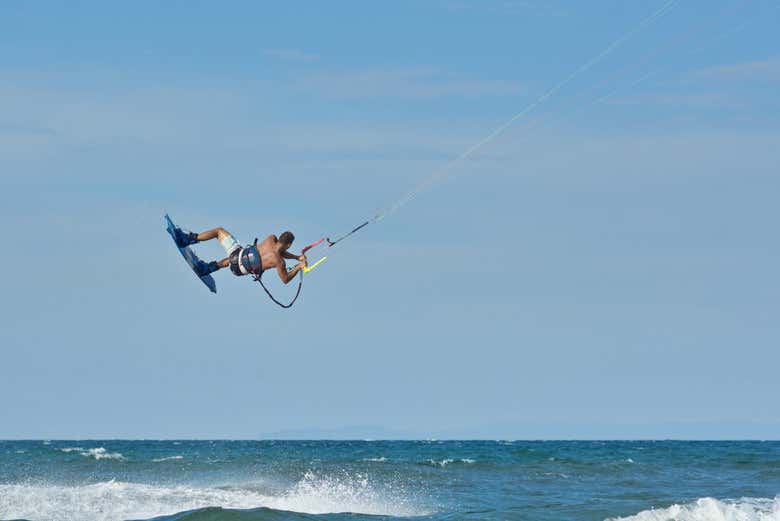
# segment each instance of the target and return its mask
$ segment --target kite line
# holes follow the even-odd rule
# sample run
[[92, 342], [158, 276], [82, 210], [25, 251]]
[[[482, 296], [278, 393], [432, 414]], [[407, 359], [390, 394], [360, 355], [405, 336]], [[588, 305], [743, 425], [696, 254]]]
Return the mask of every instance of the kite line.
[[593, 67], [636, 34], [668, 13], [675, 5], [678, 0], [668, 0], [657, 10], [644, 19], [632, 29], [622, 35], [570, 74], [490, 133], [420, 183], [401, 197], [349, 231], [333, 239], [327, 238], [328, 246], [331, 247], [356, 233], [370, 224], [377, 222], [394, 213], [422, 192], [440, 180], [446, 177], [451, 170], [502, 134], [518, 120], [541, 105], [576, 78]]

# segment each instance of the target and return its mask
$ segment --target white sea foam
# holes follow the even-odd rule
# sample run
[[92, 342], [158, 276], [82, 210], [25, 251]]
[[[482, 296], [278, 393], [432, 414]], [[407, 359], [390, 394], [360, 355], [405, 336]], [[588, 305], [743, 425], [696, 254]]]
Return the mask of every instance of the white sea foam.
[[430, 513], [419, 508], [405, 491], [388, 486], [378, 486], [372, 483], [367, 475], [359, 474], [350, 477], [338, 478], [323, 476], [308, 472], [292, 489], [278, 497], [272, 498], [263, 505], [271, 508], [316, 514], [347, 512], [373, 515], [408, 516], [426, 515]]
[[609, 518], [613, 521], [780, 521], [780, 495], [773, 499], [759, 498], [745, 498], [735, 501], [721, 501], [711, 498], [701, 498], [694, 502], [682, 505], [675, 504], [667, 508], [646, 510], [632, 516], [619, 518]]
[[365, 458], [361, 461], [368, 462], [386, 462], [388, 458], [384, 457], [374, 457], [372, 458]]
[[106, 521], [124, 519], [140, 519], [173, 514], [181, 511], [209, 506], [221, 506], [239, 508], [251, 508], [259, 505], [262, 497], [253, 497], [252, 492], [238, 492], [213, 489], [200, 489], [185, 487], [164, 487], [111, 481], [92, 485], [68, 487], [55, 486], [0, 485], [0, 519], [26, 519], [32, 521]]
[[175, 460], [179, 460], [183, 459], [183, 455], [176, 455], [174, 456], [164, 457], [160, 458], [156, 458], [151, 461], [155, 462], [161, 462]]
[[102, 447], [95, 448], [91, 449], [81, 454], [85, 456], [92, 457], [98, 460], [103, 459], [115, 459], [120, 460], [125, 458], [121, 453], [109, 453], [106, 449]]
[[61, 451], [67, 453], [75, 452], [86, 457], [92, 457], [97, 460], [106, 459], [121, 460], [125, 457], [120, 453], [113, 453], [109, 452], [103, 447], [101, 447], [86, 449], [79, 447], [67, 447], [59, 449]]
[[377, 486], [365, 475], [335, 478], [308, 473], [288, 490], [277, 495], [266, 495], [252, 488], [222, 487], [160, 486], [112, 481], [82, 486], [36, 485], [0, 485], [0, 519], [24, 519], [32, 521], [105, 521], [123, 519], [141, 519], [173, 514], [182, 511], [214, 506], [241, 509], [264, 507], [314, 514], [348, 512], [389, 516], [406, 516], [423, 515], [431, 513], [419, 508], [405, 491], [388, 486]]
[[476, 460], [468, 458], [463, 458], [459, 459], [446, 459], [438, 460], [430, 459], [426, 460], [426, 464], [433, 466], [444, 467], [453, 463], [459, 463], [472, 464], [476, 462]]

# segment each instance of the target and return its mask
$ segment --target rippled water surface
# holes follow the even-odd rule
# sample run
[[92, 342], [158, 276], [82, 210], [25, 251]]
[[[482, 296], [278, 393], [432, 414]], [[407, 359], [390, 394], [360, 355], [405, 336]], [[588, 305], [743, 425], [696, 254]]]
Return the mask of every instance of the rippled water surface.
[[0, 520], [23, 519], [31, 521], [164, 520], [328, 520], [401, 519], [448, 520], [600, 520], [620, 518], [639, 520], [689, 520], [780, 521], [780, 442], [643, 442], [401, 441], [62, 441], [0, 441]]

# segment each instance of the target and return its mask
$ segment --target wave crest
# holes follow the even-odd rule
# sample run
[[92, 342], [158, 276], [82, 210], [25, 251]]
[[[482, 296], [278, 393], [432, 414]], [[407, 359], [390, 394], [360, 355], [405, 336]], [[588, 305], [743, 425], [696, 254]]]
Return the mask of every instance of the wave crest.
[[440, 460], [429, 459], [422, 463], [429, 466], [439, 467], [443, 468], [451, 464], [472, 464], [476, 462], [476, 460], [468, 458], [452, 459], [454, 458], [449, 458]]
[[681, 505], [675, 504], [667, 508], [646, 510], [632, 516], [615, 518], [610, 518], [606, 521], [780, 521], [780, 495], [773, 499], [759, 498], [744, 498], [737, 501], [722, 501], [712, 498], [701, 498], [692, 503]]
[[308, 471], [304, 476], [290, 491], [262, 505], [281, 510], [289, 510], [314, 514], [341, 513], [356, 513], [373, 515], [416, 516], [429, 514], [414, 505], [407, 494], [402, 491], [377, 486], [364, 474], [340, 478], [319, 475]]
[[122, 460], [126, 458], [120, 453], [112, 453], [107, 451], [104, 447], [100, 447], [88, 449], [85, 449], [81, 447], [68, 447], [59, 449], [61, 452], [68, 453], [75, 452], [86, 457], [92, 457], [97, 460], [105, 459]]
[[310, 514], [348, 513], [391, 516], [415, 516], [430, 513], [417, 508], [403, 490], [387, 486], [377, 486], [365, 475], [337, 477], [320, 476], [310, 472], [289, 489], [278, 495], [268, 495], [249, 486], [243, 487], [228, 487], [162, 486], [113, 481], [81, 486], [10, 484], [0, 485], [0, 519], [25, 519], [31, 521], [114, 521], [120, 519], [145, 519], [166, 516], [213, 507], [242, 510], [264, 508]]
[[181, 455], [174, 455], [176, 456], [172, 456], [157, 458], [152, 459], [153, 462], [162, 462], [176, 460], [182, 460], [184, 457]]

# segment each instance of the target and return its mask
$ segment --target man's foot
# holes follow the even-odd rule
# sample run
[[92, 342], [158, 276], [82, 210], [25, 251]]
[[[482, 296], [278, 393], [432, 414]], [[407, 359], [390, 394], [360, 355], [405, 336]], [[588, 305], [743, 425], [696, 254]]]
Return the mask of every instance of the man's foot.
[[214, 261], [207, 263], [203, 261], [199, 261], [193, 268], [198, 276], [204, 276], [216, 271], [221, 268], [216, 261]]
[[178, 227], [174, 227], [173, 231], [174, 239], [178, 247], [182, 248], [187, 246], [198, 242], [197, 238], [198, 234], [191, 232], [185, 232]]

